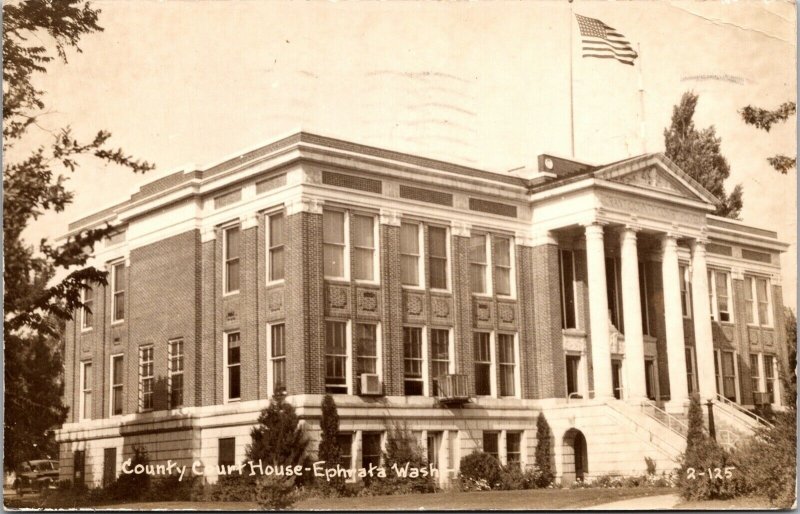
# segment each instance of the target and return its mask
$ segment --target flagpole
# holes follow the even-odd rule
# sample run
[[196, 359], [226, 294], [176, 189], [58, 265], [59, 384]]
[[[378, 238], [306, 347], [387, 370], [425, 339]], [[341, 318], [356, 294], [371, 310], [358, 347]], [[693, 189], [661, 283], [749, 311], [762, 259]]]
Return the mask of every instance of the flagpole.
[[647, 153], [646, 134], [645, 109], [644, 95], [643, 70], [640, 43], [637, 43], [637, 52], [639, 60], [638, 66], [639, 78], [639, 89], [640, 111], [640, 136], [642, 144], [642, 151], [645, 155]]
[[572, 4], [573, 0], [569, 0], [570, 9], [569, 14], [570, 21], [569, 24], [569, 54], [570, 52], [569, 61], [569, 77], [570, 85], [569, 83], [570, 102], [569, 106], [570, 110], [570, 134], [571, 156], [574, 160], [575, 156], [575, 144], [574, 121], [574, 109], [573, 105], [574, 101], [573, 84], [573, 22], [573, 11]]

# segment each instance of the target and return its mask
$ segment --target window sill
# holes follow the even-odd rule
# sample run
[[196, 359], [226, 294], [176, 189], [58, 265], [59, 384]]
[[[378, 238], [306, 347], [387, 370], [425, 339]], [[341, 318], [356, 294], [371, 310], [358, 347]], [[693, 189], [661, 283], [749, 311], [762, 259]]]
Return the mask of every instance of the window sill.
[[511, 300], [516, 301], [517, 299], [518, 298], [514, 295], [507, 295], [497, 294], [497, 296], [498, 300], [502, 300], [511, 301]]
[[361, 285], [380, 286], [380, 281], [369, 280], [361, 279], [354, 279], [354, 281], [357, 285]]
[[442, 293], [451, 294], [451, 292], [449, 289], [431, 288], [429, 289], [431, 293]]
[[413, 291], [424, 292], [426, 287], [418, 285], [413, 285], [401, 284], [401, 288], [405, 290], [409, 290]]
[[345, 277], [323, 276], [324, 280], [329, 282], [342, 283], [350, 283], [350, 279], [346, 277]]
[[111, 326], [114, 326], [119, 325], [124, 323], [125, 321], [123, 318], [122, 320], [118, 320], [114, 321], [111, 322]]
[[771, 330], [769, 331], [774, 330], [774, 326], [770, 325], [762, 325], [747, 323], [747, 327], [750, 328], [760, 329]]
[[275, 286], [282, 285], [285, 283], [285, 279], [277, 279], [270, 281], [266, 282], [265, 286], [267, 287], [271, 287]]
[[493, 298], [492, 294], [490, 293], [483, 293], [473, 292], [471, 293], [472, 297], [484, 299], [488, 300], [492, 300]]
[[90, 327], [86, 328], [82, 328], [81, 331], [82, 335], [84, 333], [88, 333], [93, 331], [93, 327]]
[[225, 404], [233, 403], [237, 403], [241, 401], [241, 398], [232, 398], [225, 400]]
[[234, 290], [236, 291], [232, 291], [224, 293], [223, 292], [223, 297], [226, 297], [238, 295], [240, 292], [240, 290]]

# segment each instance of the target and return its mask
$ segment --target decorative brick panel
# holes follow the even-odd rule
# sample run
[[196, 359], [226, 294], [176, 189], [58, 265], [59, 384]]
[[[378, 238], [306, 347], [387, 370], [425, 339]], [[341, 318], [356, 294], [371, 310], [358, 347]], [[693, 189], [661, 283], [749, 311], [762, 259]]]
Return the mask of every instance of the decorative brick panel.
[[327, 171], [322, 171], [322, 180], [323, 184], [375, 193], [380, 194], [382, 191], [382, 181], [351, 175], [338, 173]]
[[765, 263], [771, 263], [771, 255], [768, 253], [754, 251], [747, 249], [741, 249], [742, 254], [742, 258], [745, 259]]
[[469, 197], [469, 209], [475, 211], [517, 218], [517, 206], [475, 198]]
[[448, 206], [453, 206], [453, 196], [452, 194], [439, 191], [408, 186], [400, 184], [399, 189], [399, 197], [409, 199], [425, 202]]
[[286, 185], [286, 173], [256, 182], [256, 194], [262, 194], [266, 192]]

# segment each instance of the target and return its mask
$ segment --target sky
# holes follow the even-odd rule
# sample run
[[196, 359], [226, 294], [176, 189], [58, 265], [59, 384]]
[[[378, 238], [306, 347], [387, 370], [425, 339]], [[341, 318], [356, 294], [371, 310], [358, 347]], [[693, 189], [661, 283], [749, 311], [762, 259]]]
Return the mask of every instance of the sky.
[[[731, 168], [728, 190], [740, 182], [744, 188], [744, 222], [773, 230], [792, 247], [782, 258], [784, 303], [796, 308], [796, 172], [784, 176], [771, 169], [765, 159], [775, 153], [796, 153], [795, 121], [764, 132], [743, 124], [737, 110], [750, 103], [770, 109], [796, 97], [796, 4], [779, 1], [668, 2], [664, 1], [412, 2], [96, 1], [104, 31], [82, 38], [83, 53], [70, 53], [67, 64], [56, 63], [39, 80], [49, 112], [39, 123], [46, 130], [70, 124], [77, 135], [89, 138], [100, 128], [112, 132], [111, 144], [156, 164], [157, 169], [143, 176], [93, 162], [69, 176], [76, 200], [64, 213], [42, 217], [24, 233], [29, 241], [65, 234], [68, 222], [125, 199], [142, 184], [187, 165], [205, 165], [301, 128], [320, 134], [469, 165], [501, 173], [520, 167], [534, 168], [539, 153], [571, 157], [570, 102], [573, 106], [575, 159], [598, 165], [646, 152], [663, 151], [663, 131], [684, 90], [700, 94], [695, 120], [697, 127], [715, 126]], [[641, 54], [634, 67], [611, 60], [581, 58], [578, 30], [570, 11], [601, 20], [626, 36]]]

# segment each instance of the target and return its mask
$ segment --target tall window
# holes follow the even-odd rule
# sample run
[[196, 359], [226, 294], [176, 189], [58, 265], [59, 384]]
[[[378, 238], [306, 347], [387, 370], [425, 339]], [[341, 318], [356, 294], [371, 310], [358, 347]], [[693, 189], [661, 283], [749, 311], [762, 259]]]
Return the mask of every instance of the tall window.
[[224, 466], [235, 465], [235, 440], [234, 436], [229, 438], [222, 438], [218, 439], [218, 466]]
[[123, 410], [123, 355], [117, 355], [112, 357], [111, 362], [111, 415], [117, 415], [122, 414]]
[[423, 381], [422, 329], [418, 327], [403, 327], [403, 333], [404, 355], [404, 394], [409, 396], [412, 395], [422, 395], [424, 390]]
[[491, 381], [491, 359], [490, 336], [489, 332], [474, 332], [474, 357], [475, 379], [476, 395], [483, 396], [489, 396], [492, 394]]
[[433, 396], [438, 395], [438, 380], [449, 374], [449, 364], [450, 360], [449, 351], [449, 330], [445, 329], [432, 329], [430, 345], [431, 349], [431, 377], [433, 381]]
[[608, 303], [611, 316], [611, 321], [614, 326], [619, 332], [624, 333], [624, 323], [621, 296], [620, 260], [615, 258], [606, 258], [606, 279]]
[[361, 374], [378, 374], [378, 356], [377, 333], [377, 326], [373, 324], [356, 324], [356, 333], [357, 341], [356, 345], [357, 353], [357, 373], [360, 378]]
[[487, 263], [487, 236], [483, 234], [473, 234], [470, 238], [470, 284], [472, 293], [487, 293], [487, 272], [488, 268]]
[[495, 457], [499, 462], [499, 432], [485, 431], [483, 433], [483, 451]]
[[515, 375], [516, 371], [515, 338], [512, 334], [498, 334], [498, 360], [500, 375], [500, 396], [516, 396], [516, 382]]
[[419, 281], [420, 273], [420, 240], [419, 236], [420, 224], [402, 222], [401, 226], [400, 235], [401, 283], [404, 285], [417, 286], [423, 285]]
[[382, 449], [381, 446], [381, 442], [382, 434], [379, 432], [362, 432], [362, 468], [369, 469], [371, 465], [376, 467], [380, 466]]
[[113, 292], [112, 303], [112, 322], [115, 322], [124, 320], [125, 304], [125, 263], [123, 262], [112, 265], [112, 288]]
[[711, 313], [711, 319], [715, 321], [726, 322], [732, 321], [731, 312], [729, 308], [729, 273], [725, 271], [709, 269], [708, 271], [709, 297]]
[[283, 280], [285, 274], [284, 247], [285, 243], [284, 226], [284, 214], [281, 212], [273, 214], [268, 217], [269, 227], [268, 252], [269, 264], [269, 281]]
[[679, 277], [680, 287], [681, 303], [682, 315], [687, 318], [691, 318], [691, 309], [692, 309], [690, 297], [689, 276], [688, 267], [680, 264], [679, 269]]
[[225, 378], [227, 386], [227, 400], [236, 400], [240, 399], [241, 393], [241, 361], [240, 332], [227, 333], [226, 350], [226, 376]]
[[506, 453], [507, 465], [521, 467], [521, 432], [508, 432], [506, 435]]
[[82, 362], [80, 366], [80, 382], [81, 386], [80, 407], [80, 420], [88, 420], [92, 418], [92, 365], [91, 361]]
[[432, 226], [428, 228], [428, 262], [430, 277], [430, 288], [435, 289], [448, 289], [447, 270], [447, 229], [440, 227], [434, 227]]
[[509, 237], [503, 237], [493, 236], [493, 263], [495, 275], [495, 282], [494, 286], [496, 294], [509, 296], [512, 294], [511, 241]]
[[170, 408], [177, 408], [183, 406], [184, 402], [183, 394], [184, 384], [184, 341], [180, 339], [169, 341], [169, 370], [168, 368], [169, 376]]
[[144, 411], [153, 409], [154, 376], [154, 351], [152, 346], [140, 347], [139, 354], [140, 360], [139, 373], [140, 405], [140, 410]]
[[[696, 384], [695, 371], [695, 363], [694, 352], [692, 347], [685, 347], [685, 358], [686, 364], [687, 380], [688, 392], [691, 394], [696, 391], [695, 382]], [[716, 365], [716, 359], [715, 362]]]
[[770, 403], [775, 403], [777, 390], [776, 383], [776, 379], [774, 365], [774, 357], [771, 355], [763, 355], [764, 375], [765, 379], [766, 391], [769, 395]]
[[561, 286], [562, 329], [572, 328], [576, 328], [576, 309], [574, 281], [575, 280], [574, 269], [574, 253], [570, 250], [560, 250], [559, 255], [559, 274]]
[[443, 433], [440, 431], [428, 431], [427, 436], [427, 460], [429, 465], [436, 469], [440, 469], [440, 464], [439, 455], [443, 437]]
[[272, 375], [272, 389], [273, 393], [285, 390], [286, 386], [286, 359], [285, 336], [285, 324], [273, 324], [270, 329], [270, 340], [271, 346], [270, 351], [270, 355]]
[[346, 322], [332, 321], [326, 321], [325, 352], [326, 370], [325, 381], [326, 392], [348, 394], [347, 374], [346, 371], [348, 362], [346, 335]]
[[747, 323], [750, 324], [764, 326], [771, 326], [769, 297], [768, 292], [769, 288], [767, 279], [749, 276], [745, 276], [744, 280], [746, 315]]
[[761, 392], [761, 381], [760, 368], [759, 363], [758, 354], [751, 354], [750, 357], [751, 386], [753, 392]]
[[736, 381], [735, 368], [735, 356], [734, 352], [728, 351], [721, 351], [722, 368], [723, 394], [728, 400], [736, 401], [736, 389], [735, 385]]
[[346, 245], [345, 232], [345, 212], [324, 210], [323, 213], [323, 239], [324, 273], [325, 277], [341, 278], [345, 278], [345, 249]]
[[375, 220], [373, 216], [353, 215], [353, 235], [352, 242], [354, 249], [355, 265], [354, 274], [354, 278], [358, 280], [366, 280], [371, 281], [375, 280]]
[[86, 285], [82, 292], [82, 301], [84, 305], [82, 309], [82, 329], [87, 330], [92, 328], [93, 324], [93, 304], [94, 292], [92, 288]]
[[352, 468], [352, 449], [353, 433], [345, 433], [339, 432], [337, 436], [337, 442], [340, 452], [340, 459], [339, 463], [343, 468], [348, 469]]
[[650, 323], [649, 304], [649, 290], [647, 286], [647, 278], [650, 267], [647, 261], [641, 261], [638, 264], [639, 272], [640, 307], [641, 311], [643, 335], [652, 335]]
[[234, 226], [223, 230], [224, 246], [224, 289], [225, 293], [231, 293], [239, 291], [240, 285], [240, 230], [238, 226]]

